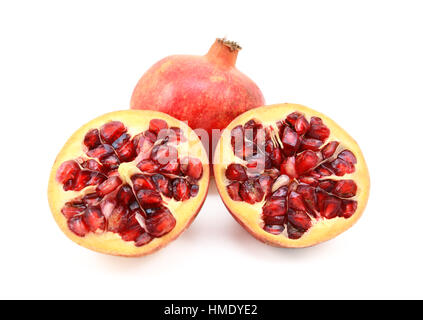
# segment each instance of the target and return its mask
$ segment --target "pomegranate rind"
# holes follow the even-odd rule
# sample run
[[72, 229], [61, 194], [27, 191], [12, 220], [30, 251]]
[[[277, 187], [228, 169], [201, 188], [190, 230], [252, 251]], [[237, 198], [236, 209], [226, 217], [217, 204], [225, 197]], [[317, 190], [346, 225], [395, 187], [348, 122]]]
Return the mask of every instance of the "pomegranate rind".
[[[213, 168], [217, 189], [226, 207], [231, 214], [249, 233], [262, 242], [278, 247], [299, 248], [312, 246], [331, 239], [345, 231], [357, 222], [362, 215], [368, 201], [370, 185], [370, 179], [368, 169], [362, 153], [356, 141], [334, 121], [321, 113], [302, 105], [285, 103], [260, 107], [246, 112], [234, 119], [223, 132], [215, 150]], [[332, 219], [323, 219], [315, 220], [311, 228], [298, 239], [289, 239], [285, 234], [274, 235], [263, 230], [263, 223], [261, 214], [264, 201], [252, 205], [245, 202], [231, 200], [226, 187], [230, 182], [225, 176], [226, 167], [232, 163], [244, 163], [234, 155], [231, 144], [231, 130], [238, 125], [242, 125], [251, 119], [258, 119], [264, 126], [271, 125], [275, 126], [277, 121], [285, 118], [296, 110], [303, 113], [309, 120], [311, 116], [319, 116], [330, 129], [331, 133], [327, 141], [340, 141], [344, 148], [352, 151], [357, 159], [354, 173], [344, 175], [341, 179], [351, 179], [355, 181], [358, 187], [355, 199], [358, 203], [356, 211], [350, 218], [337, 217]]]
[[[177, 238], [193, 221], [199, 212], [205, 200], [208, 191], [210, 175], [207, 153], [195, 132], [184, 123], [164, 113], [150, 110], [125, 110], [105, 114], [85, 124], [71, 136], [57, 156], [51, 170], [48, 187], [48, 200], [51, 211], [56, 222], [65, 235], [78, 244], [94, 251], [112, 255], [132, 257], [133, 256], [143, 256], [155, 252]], [[69, 230], [66, 219], [61, 212], [63, 205], [67, 202], [81, 195], [93, 191], [96, 187], [87, 187], [80, 192], [74, 191], [64, 191], [62, 185], [56, 179], [57, 168], [65, 161], [82, 157], [86, 157], [83, 147], [83, 140], [85, 135], [90, 129], [97, 128], [110, 121], [122, 121], [128, 129], [128, 133], [133, 136], [148, 129], [150, 119], [164, 119], [170, 127], [179, 127], [187, 138], [184, 147], [178, 150], [180, 158], [190, 156], [200, 159], [203, 165], [203, 174], [198, 183], [199, 189], [197, 195], [183, 202], [172, 199], [166, 201], [166, 205], [171, 211], [176, 220], [176, 224], [172, 231], [161, 237], [155, 238], [149, 243], [140, 247], [136, 247], [133, 242], [123, 241], [118, 233], [106, 232], [101, 234], [89, 233], [83, 237], [79, 237]], [[135, 162], [132, 169], [137, 173]]]

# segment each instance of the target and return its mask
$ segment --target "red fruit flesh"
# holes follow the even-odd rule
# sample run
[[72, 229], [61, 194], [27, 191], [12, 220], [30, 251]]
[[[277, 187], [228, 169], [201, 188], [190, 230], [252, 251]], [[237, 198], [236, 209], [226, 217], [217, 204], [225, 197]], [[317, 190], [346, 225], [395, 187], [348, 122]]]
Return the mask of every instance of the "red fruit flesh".
[[[81, 191], [81, 195], [63, 205], [61, 212], [66, 219], [69, 230], [79, 237], [84, 237], [89, 233], [98, 233], [111, 232], [119, 234], [123, 241], [133, 241], [135, 246], [142, 246], [172, 231], [176, 224], [173, 214], [166, 206], [163, 196], [178, 201], [185, 201], [197, 196], [199, 189], [198, 181], [203, 177], [203, 163], [198, 159], [191, 156], [180, 160], [178, 151], [175, 145], [186, 139], [182, 131], [175, 127], [169, 129], [167, 122], [161, 119], [152, 119], [149, 125], [149, 129], [136, 135], [132, 138], [124, 124], [119, 121], [110, 121], [98, 128], [90, 129], [85, 135], [82, 148], [87, 155], [74, 160], [65, 161], [59, 167], [56, 173], [56, 181], [61, 184], [65, 191]], [[120, 176], [119, 167], [124, 162], [131, 162], [135, 160], [134, 165], [139, 169], [140, 173], [131, 173], [126, 179]], [[164, 138], [156, 138], [163, 130], [167, 132]]]
[[[243, 125], [235, 126], [231, 132], [231, 145], [235, 156], [246, 161], [246, 167], [238, 163], [231, 163], [226, 167], [225, 174], [227, 181], [226, 189], [230, 198], [235, 201], [241, 201], [251, 204], [263, 201], [262, 211], [263, 229], [272, 234], [286, 234], [289, 239], [299, 239], [312, 227], [315, 220], [324, 219], [332, 219], [336, 217], [350, 218], [357, 209], [357, 202], [355, 198], [358, 188], [356, 182], [351, 179], [328, 179], [335, 175], [341, 177], [355, 171], [356, 157], [350, 150], [344, 149], [339, 141], [330, 141], [324, 144], [330, 135], [330, 130], [319, 117], [311, 117], [309, 122], [301, 112], [293, 112], [283, 120], [276, 123], [279, 131], [274, 133], [273, 127], [265, 128], [257, 121], [248, 121]], [[252, 149], [252, 154], [247, 158], [239, 145], [247, 142], [246, 133], [252, 127], [257, 128], [256, 136], [262, 135], [265, 139], [263, 148]]]
[[223, 39], [217, 39], [205, 56], [177, 55], [166, 57], [155, 64], [144, 74], [137, 84], [133, 92], [130, 105], [132, 109], [145, 109], [161, 111], [183, 121], [187, 121], [189, 126], [194, 129], [202, 129], [206, 131], [211, 143], [212, 129], [223, 129], [237, 116], [245, 111], [265, 104], [263, 96], [260, 90], [254, 82], [234, 67], [240, 47], [234, 43]]

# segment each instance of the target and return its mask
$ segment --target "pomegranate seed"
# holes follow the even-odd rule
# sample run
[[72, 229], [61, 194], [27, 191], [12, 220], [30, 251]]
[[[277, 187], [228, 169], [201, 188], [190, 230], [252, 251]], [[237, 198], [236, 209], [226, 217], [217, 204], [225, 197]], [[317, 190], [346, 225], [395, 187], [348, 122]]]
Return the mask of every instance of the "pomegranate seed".
[[338, 158], [331, 162], [330, 164], [332, 169], [337, 176], [342, 176], [348, 173], [352, 173], [355, 171], [354, 166], [339, 158]]
[[197, 195], [199, 191], [199, 186], [195, 184], [192, 184], [190, 187], [190, 197], [194, 197], [197, 196]]
[[115, 190], [122, 184], [122, 180], [117, 176], [112, 176], [114, 177], [111, 177], [97, 186], [96, 191], [100, 196], [103, 196], [110, 193]]
[[348, 218], [352, 216], [355, 212], [357, 208], [357, 201], [351, 200], [342, 200], [341, 207], [342, 215], [344, 218]]
[[103, 167], [100, 163], [93, 159], [91, 159], [84, 161], [81, 165], [82, 167], [92, 171], [103, 172]]
[[100, 135], [102, 139], [105, 143], [111, 144], [112, 143], [117, 139], [124, 133], [126, 132], [126, 129], [123, 123], [119, 121], [110, 121], [102, 126], [100, 129]]
[[296, 228], [290, 222], [289, 224], [288, 222], [287, 227], [288, 238], [293, 239], [297, 239], [301, 238], [304, 233], [304, 231]]
[[88, 170], [81, 170], [77, 176], [73, 185], [73, 187], [69, 190], [79, 191], [83, 189], [87, 186], [90, 184], [88, 183], [91, 179], [92, 178], [92, 174], [96, 174], [97, 177], [98, 175], [99, 174]]
[[263, 216], [262, 218], [265, 225], [285, 225], [287, 220], [286, 219], [286, 215], [281, 215], [283, 216]]
[[151, 159], [156, 162], [162, 165], [164, 165], [171, 161], [177, 161], [178, 154], [176, 148], [172, 146], [166, 145], [157, 145], [153, 147], [151, 154]]
[[135, 225], [131, 227], [122, 231], [119, 233], [123, 241], [134, 241], [145, 232], [143, 228], [139, 225]]
[[134, 146], [136, 146], [136, 153], [138, 156], [139, 160], [142, 160], [147, 159], [150, 157], [153, 146], [154, 145], [152, 141], [143, 136], [138, 136], [140, 137], [135, 137], [133, 141]]
[[265, 169], [266, 165], [265, 164], [265, 156], [262, 154], [256, 154], [249, 158], [248, 158], [247, 162], [248, 161], [246, 165], [248, 169], [246, 170], [251, 174], [258, 174], [262, 173]]
[[88, 227], [90, 231], [94, 232], [99, 231], [104, 231], [106, 223], [105, 218], [101, 211], [102, 210], [98, 207], [93, 207], [89, 206], [85, 212], [84, 217], [84, 221]]
[[110, 216], [111, 216], [117, 204], [115, 197], [107, 196], [100, 202], [100, 207], [103, 214], [108, 220]]
[[307, 150], [297, 155], [295, 162], [295, 167], [297, 175], [301, 175], [312, 169], [317, 166], [319, 162], [319, 158], [315, 152], [308, 150]]
[[287, 206], [286, 199], [282, 198], [271, 198], [273, 199], [269, 199], [263, 207], [262, 210], [262, 214], [265, 216], [281, 216], [285, 215], [287, 210]]
[[83, 144], [84, 142], [84, 144], [88, 149], [89, 150], [96, 148], [97, 146], [101, 144], [99, 133], [98, 129], [93, 129], [89, 131], [88, 131], [84, 138]]
[[235, 201], [242, 201], [242, 199], [239, 193], [240, 189], [240, 182], [234, 182], [226, 186], [227, 190], [227, 191], [231, 199]]
[[266, 195], [270, 195], [272, 190], [273, 179], [270, 176], [266, 175], [261, 175], [258, 179], [261, 189], [264, 193]]
[[101, 159], [106, 158], [106, 157], [111, 155], [114, 154], [114, 150], [111, 145], [107, 144], [101, 144], [95, 148], [88, 151], [87, 154], [89, 157]]
[[140, 161], [137, 165], [138, 168], [143, 172], [149, 173], [153, 173], [157, 172], [160, 166], [158, 164], [151, 160], [147, 159]]
[[295, 131], [300, 135], [304, 134], [305, 133], [309, 130], [310, 126], [309, 122], [308, 122], [304, 116], [299, 116], [295, 123]]
[[119, 149], [120, 148], [127, 143], [130, 139], [131, 138], [129, 134], [125, 133], [124, 133], [112, 143], [112, 147], [115, 149]]
[[304, 115], [298, 112], [294, 112], [290, 114], [289, 114], [286, 119], [285, 121], [289, 124], [294, 128], [297, 120], [300, 117]]
[[176, 220], [167, 208], [162, 207], [158, 208], [146, 209], [147, 218], [145, 220], [146, 231], [151, 235], [155, 237], [160, 237], [170, 232], [174, 228], [176, 224]]
[[190, 198], [190, 192], [188, 183], [183, 179], [181, 178], [177, 178], [179, 179], [174, 179], [172, 182], [172, 190], [174, 198], [178, 201], [182, 201], [186, 200]]
[[333, 142], [330, 142], [324, 146], [321, 152], [322, 152], [323, 159], [326, 159], [331, 157], [335, 152], [339, 144], [339, 142], [335, 141], [331, 141]]
[[284, 226], [282, 225], [265, 225], [263, 229], [267, 232], [272, 234], [277, 235], [283, 232], [284, 228]]
[[319, 187], [329, 193], [331, 193], [335, 187], [336, 181], [332, 180], [323, 180], [319, 182]]
[[124, 162], [128, 162], [132, 161], [136, 157], [135, 148], [135, 147], [132, 141], [129, 141], [118, 149], [117, 148], [116, 152], [118, 156], [120, 161]]
[[317, 179], [313, 177], [307, 176], [303, 176], [298, 178], [299, 181], [308, 185], [316, 187], [318, 184], [319, 183]]
[[136, 174], [131, 177], [131, 180], [133, 184], [134, 190], [137, 191], [141, 189], [146, 189], [155, 190], [156, 187], [155, 186], [152, 179], [149, 177], [145, 176], [141, 174]]
[[82, 199], [82, 202], [87, 205], [92, 206], [94, 206], [99, 205], [102, 199], [95, 191], [94, 193], [90, 193], [85, 195]]
[[307, 185], [299, 185], [296, 190], [301, 196], [304, 203], [307, 209], [306, 211], [316, 216], [316, 212], [317, 200], [315, 190], [316, 189], [312, 187]]
[[293, 156], [285, 159], [281, 165], [280, 170], [281, 173], [284, 174], [288, 175], [291, 178], [296, 178], [297, 176], [296, 170], [295, 167], [295, 157]]
[[161, 119], [151, 119], [149, 125], [149, 130], [157, 135], [158, 135], [161, 130], [165, 130], [169, 127], [168, 126], [167, 122]]
[[307, 137], [316, 139], [320, 140], [324, 142], [330, 135], [330, 131], [328, 127], [324, 125], [321, 119], [317, 117], [311, 117], [310, 122], [310, 128], [307, 134]]
[[135, 245], [136, 247], [140, 247], [146, 244], [147, 244], [153, 240], [153, 236], [152, 238], [147, 232], [143, 232], [135, 241]]
[[84, 203], [80, 202], [66, 202], [64, 206], [61, 210], [62, 214], [68, 219], [71, 218], [76, 215], [79, 215], [85, 212], [86, 207]]
[[312, 226], [311, 219], [304, 211], [299, 211], [289, 210], [288, 213], [287, 219], [296, 229], [306, 231]]
[[242, 181], [246, 181], [248, 178], [245, 170], [243, 166], [239, 164], [230, 164], [227, 168], [225, 173], [226, 177], [230, 180]]
[[248, 180], [241, 184], [240, 191], [240, 195], [243, 201], [244, 201], [251, 204], [262, 201], [264, 194], [258, 181], [254, 181]]
[[357, 163], [357, 159], [356, 158], [352, 152], [348, 150], [345, 150], [340, 153], [339, 152], [338, 158], [342, 159], [343, 160], [351, 165], [353, 165]]
[[161, 195], [155, 190], [144, 189], [140, 189], [142, 190], [137, 191], [137, 197], [139, 201], [142, 206], [151, 206], [156, 205], [161, 203], [162, 201]]
[[133, 195], [131, 187], [128, 185], [123, 185], [119, 190], [116, 197], [117, 201], [121, 204], [125, 206], [128, 206], [129, 203], [134, 200], [134, 195]]
[[336, 184], [333, 191], [333, 194], [339, 196], [339, 197], [348, 198], [355, 196], [357, 191], [357, 187], [356, 183], [352, 180], [339, 180]]
[[307, 210], [304, 202], [302, 196], [298, 193], [294, 191], [292, 191], [289, 196], [288, 199], [288, 203], [290, 208], [295, 209], [293, 210], [305, 211]]
[[315, 169], [317, 174], [321, 177], [330, 176], [333, 174], [332, 170], [328, 168], [329, 167], [325, 165], [321, 165]]
[[322, 216], [328, 219], [331, 219], [336, 217], [337, 216], [341, 206], [341, 200], [333, 196], [326, 194], [322, 192], [318, 191], [316, 194], [318, 200], [319, 210]]
[[282, 150], [279, 148], [274, 148], [270, 155], [270, 158], [273, 166], [279, 168], [283, 160]]
[[83, 220], [82, 216], [75, 216], [71, 218], [70, 218], [67, 223], [69, 229], [78, 236], [83, 237], [89, 232], [89, 229]]
[[239, 125], [237, 126], [231, 130], [231, 144], [235, 155], [242, 158], [243, 154], [244, 134], [243, 126]]
[[201, 178], [203, 173], [203, 166], [201, 162], [198, 158], [190, 157], [186, 157], [182, 159], [181, 165], [181, 169], [182, 173], [192, 178], [197, 180]]
[[[121, 231], [125, 226], [127, 221], [128, 209], [122, 205], [119, 205], [114, 208], [107, 220], [108, 223], [107, 228], [108, 231], [117, 233]], [[102, 209], [103, 214], [104, 214], [104, 210]]]
[[298, 138], [298, 134], [293, 130], [289, 127], [285, 127], [281, 140], [283, 145], [283, 153], [288, 157], [294, 155], [298, 148], [300, 142]]
[[56, 180], [60, 183], [65, 183], [76, 178], [80, 171], [80, 167], [76, 161], [70, 160], [62, 163], [59, 167], [56, 174]]
[[172, 160], [170, 161], [159, 170], [162, 172], [177, 175], [179, 175], [180, 169], [179, 161], [176, 159], [177, 160]]
[[112, 154], [108, 156], [103, 158], [100, 160], [106, 170], [114, 170], [118, 168], [120, 164], [119, 158], [114, 154]]
[[169, 179], [164, 176], [160, 174], [156, 174], [152, 176], [152, 180], [159, 191], [165, 196], [170, 198], [171, 196], [172, 198], [172, 190], [171, 188]]
[[323, 142], [317, 139], [308, 138], [304, 138], [301, 140], [300, 149], [301, 151], [306, 150], [318, 151], [319, 149], [323, 144]]

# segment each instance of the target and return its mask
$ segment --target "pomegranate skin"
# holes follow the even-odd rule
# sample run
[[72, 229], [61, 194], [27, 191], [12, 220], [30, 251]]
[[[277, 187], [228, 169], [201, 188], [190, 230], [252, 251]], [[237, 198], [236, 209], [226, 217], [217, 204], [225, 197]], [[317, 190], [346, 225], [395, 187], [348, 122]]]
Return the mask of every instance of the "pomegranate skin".
[[258, 86], [248, 77], [238, 70], [235, 66], [237, 55], [240, 48], [237, 44], [223, 39], [217, 39], [205, 56], [184, 55], [172, 55], [161, 60], [152, 66], [139, 80], [133, 92], [130, 104], [131, 109], [146, 109], [164, 112], [182, 121], [186, 121], [191, 128], [196, 129], [200, 128], [206, 130], [211, 140], [212, 129], [224, 129], [235, 117], [248, 110], [265, 104], [265, 100]]

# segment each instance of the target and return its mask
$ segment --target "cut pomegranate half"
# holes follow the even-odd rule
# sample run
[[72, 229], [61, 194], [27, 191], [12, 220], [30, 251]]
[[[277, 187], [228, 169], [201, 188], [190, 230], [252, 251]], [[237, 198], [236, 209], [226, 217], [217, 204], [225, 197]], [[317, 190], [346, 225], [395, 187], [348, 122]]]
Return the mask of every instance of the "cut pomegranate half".
[[217, 146], [213, 165], [215, 178], [218, 190], [227, 208], [237, 221], [259, 240], [276, 246], [287, 247], [307, 247], [331, 239], [350, 227], [359, 219], [367, 203], [369, 192], [369, 174], [364, 158], [356, 142], [340, 127], [325, 115], [303, 106], [294, 104], [282, 104], [257, 108], [235, 118], [223, 133]]
[[51, 172], [48, 193], [50, 208], [57, 223], [67, 236], [80, 245], [99, 252], [116, 255], [129, 256], [141, 256], [152, 252], [162, 247], [174, 239], [189, 226], [199, 211], [206, 197], [209, 181], [208, 157], [201, 142], [194, 131], [181, 122], [161, 112], [132, 110], [109, 113], [93, 120], [79, 129], [67, 142], [57, 157]]

